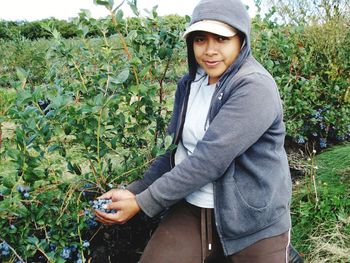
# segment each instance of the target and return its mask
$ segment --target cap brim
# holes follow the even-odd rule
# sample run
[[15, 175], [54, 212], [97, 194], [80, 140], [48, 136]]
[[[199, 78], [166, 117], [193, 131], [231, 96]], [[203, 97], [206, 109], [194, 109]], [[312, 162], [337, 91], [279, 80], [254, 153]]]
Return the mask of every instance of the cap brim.
[[184, 32], [183, 37], [186, 38], [191, 32], [198, 31], [202, 31], [207, 32], [226, 37], [231, 37], [237, 34], [237, 32], [235, 29], [228, 25], [219, 21], [211, 20], [203, 20], [198, 22], [197, 22], [188, 27], [186, 31]]

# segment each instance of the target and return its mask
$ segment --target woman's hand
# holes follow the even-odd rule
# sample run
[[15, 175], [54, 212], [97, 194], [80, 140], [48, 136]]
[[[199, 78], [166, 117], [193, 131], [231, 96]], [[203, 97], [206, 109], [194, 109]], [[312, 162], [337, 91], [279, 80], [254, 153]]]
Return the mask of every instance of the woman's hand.
[[127, 190], [119, 189], [113, 189], [102, 195], [97, 199], [111, 199], [113, 203], [106, 205], [106, 209], [113, 209], [117, 211], [116, 213], [105, 213], [99, 210], [95, 210], [95, 214], [98, 221], [104, 224], [110, 225], [115, 224], [123, 224], [136, 215], [140, 210], [140, 208], [136, 201], [136, 198], [134, 194]]
[[109, 191], [98, 197], [97, 199], [110, 199], [114, 202], [119, 201], [126, 199], [135, 198], [135, 195], [131, 192], [127, 190], [123, 189], [113, 189]]

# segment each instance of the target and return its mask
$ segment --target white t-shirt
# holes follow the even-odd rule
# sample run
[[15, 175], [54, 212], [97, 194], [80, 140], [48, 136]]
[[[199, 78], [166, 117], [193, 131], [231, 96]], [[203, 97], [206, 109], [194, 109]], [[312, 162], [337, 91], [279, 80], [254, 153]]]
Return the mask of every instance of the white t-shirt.
[[[179, 164], [183, 160], [193, 153], [198, 141], [202, 139], [208, 126], [207, 117], [212, 97], [215, 90], [215, 84], [208, 85], [208, 77], [203, 70], [197, 72], [195, 80], [192, 83], [187, 107], [186, 116], [183, 129], [182, 138], [179, 142], [175, 156], [175, 165]], [[213, 191], [213, 184], [209, 183], [197, 191], [194, 192], [186, 197], [187, 202], [200, 207], [209, 208], [214, 208]]]

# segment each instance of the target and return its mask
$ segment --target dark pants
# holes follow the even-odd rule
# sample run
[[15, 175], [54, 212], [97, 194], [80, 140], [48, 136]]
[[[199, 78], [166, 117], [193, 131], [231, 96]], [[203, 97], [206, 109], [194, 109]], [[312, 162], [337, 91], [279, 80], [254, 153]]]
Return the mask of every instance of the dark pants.
[[[199, 263], [203, 262], [208, 263], [276, 263], [283, 263], [287, 262], [287, 249], [289, 242], [289, 233], [287, 232], [277, 236], [261, 240], [241, 251], [231, 256], [225, 257], [219, 239], [214, 222], [210, 224], [211, 230], [207, 231], [206, 236], [206, 244], [208, 241], [211, 245], [210, 251], [207, 246], [207, 251], [203, 251], [203, 216], [203, 209], [192, 205], [186, 202], [182, 202], [173, 208], [160, 224], [152, 236], [140, 260], [140, 263]], [[213, 208], [209, 211], [213, 214]], [[208, 238], [208, 231], [210, 236]]]

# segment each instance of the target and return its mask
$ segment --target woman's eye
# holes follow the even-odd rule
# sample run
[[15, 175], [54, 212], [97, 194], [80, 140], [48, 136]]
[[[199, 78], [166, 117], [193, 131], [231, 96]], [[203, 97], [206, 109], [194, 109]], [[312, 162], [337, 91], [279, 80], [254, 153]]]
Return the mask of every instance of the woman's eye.
[[194, 40], [196, 42], [203, 42], [204, 41], [204, 37], [195, 37]]
[[217, 37], [218, 41], [222, 41], [220, 42], [225, 41], [229, 38], [228, 37], [220, 36], [219, 36], [218, 35], [218, 39]]
[[202, 36], [198, 36], [194, 38], [194, 42], [201, 42], [205, 41], [205, 37]]

